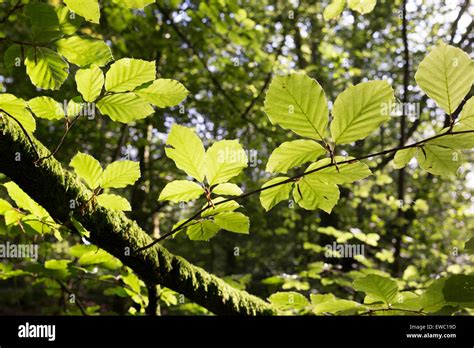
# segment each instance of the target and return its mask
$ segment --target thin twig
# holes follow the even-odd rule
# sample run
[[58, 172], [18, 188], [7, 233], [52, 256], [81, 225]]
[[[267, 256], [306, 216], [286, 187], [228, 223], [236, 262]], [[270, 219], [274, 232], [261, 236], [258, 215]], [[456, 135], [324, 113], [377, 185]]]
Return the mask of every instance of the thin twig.
[[[449, 135], [463, 134], [468, 133], [474, 133], [474, 130], [465, 130], [467, 131], [448, 132], [442, 133], [411, 144], [374, 153], [351, 159], [338, 162], [337, 165], [350, 164], [369, 158], [381, 156], [401, 150], [418, 147], [429, 141]], [[279, 186], [296, 181], [296, 180], [308, 175], [330, 167], [335, 166], [335, 163], [330, 163], [306, 172], [301, 173], [282, 181], [251, 191], [247, 192], [235, 197], [228, 198], [218, 202], [214, 202], [214, 206], [217, 206], [226, 203], [230, 201], [239, 200], [260, 192]], [[159, 237], [149, 244], [137, 249], [135, 252], [137, 253], [152, 247], [161, 241], [178, 232], [190, 222], [200, 216], [205, 211], [212, 207], [208, 203], [206, 206], [198, 211], [189, 218], [167, 233]]]
[[0, 109], [0, 112], [5, 114], [9, 117], [13, 119], [19, 126], [28, 140], [31, 146], [36, 154], [37, 158], [37, 161], [40, 157], [40, 156], [28, 132], [19, 120], [9, 113], [2, 109]]
[[370, 315], [376, 312], [391, 311], [400, 311], [415, 314], [427, 315], [427, 313], [426, 313], [421, 310], [413, 310], [397, 308], [382, 308], [378, 309], [371, 309], [366, 312], [361, 313], [358, 315]]
[[0, 23], [5, 23], [12, 14], [19, 9], [25, 5], [21, 4], [21, 0], [18, 0], [16, 4], [0, 19]]
[[62, 289], [70, 295], [73, 295], [74, 297], [74, 302], [79, 309], [82, 314], [82, 315], [87, 316], [89, 315], [82, 304], [77, 295], [70, 290], [65, 284], [60, 281], [61, 280], [56, 279], [57, 283], [61, 286]]
[[66, 130], [57, 146], [56, 147], [53, 152], [50, 153], [50, 154], [35, 161], [35, 165], [39, 164], [44, 160], [56, 155], [60, 148], [63, 144], [67, 135], [78, 119], [79, 119], [80, 115], [77, 115], [69, 124], [69, 121], [66, 121]]

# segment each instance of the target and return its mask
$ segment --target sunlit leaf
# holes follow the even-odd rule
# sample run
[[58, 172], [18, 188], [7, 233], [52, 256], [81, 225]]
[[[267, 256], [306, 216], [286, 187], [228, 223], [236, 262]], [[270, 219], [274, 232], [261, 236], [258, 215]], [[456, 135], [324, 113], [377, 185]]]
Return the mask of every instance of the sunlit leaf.
[[101, 113], [110, 117], [114, 121], [124, 123], [128, 123], [145, 118], [154, 113], [154, 110], [150, 104], [144, 101], [133, 93], [123, 93], [119, 94], [113, 94], [100, 99], [97, 103], [97, 106]]
[[65, 116], [64, 110], [62, 105], [50, 97], [42, 96], [44, 97], [37, 97], [32, 99], [28, 101], [28, 106], [33, 112], [36, 116], [44, 119], [55, 120], [63, 119]]
[[102, 70], [98, 66], [94, 65], [90, 68], [86, 69], [81, 69], [76, 72], [75, 79], [77, 85], [77, 89], [81, 94], [83, 98], [87, 102], [94, 102], [100, 94], [104, 83], [104, 76]]
[[145, 83], [155, 79], [156, 72], [155, 61], [148, 61], [130, 58], [124, 58], [114, 62], [106, 74], [105, 85], [106, 90], [112, 92], [121, 92], [132, 91], [137, 87]]
[[422, 90], [431, 98], [449, 115], [453, 114], [471, 88], [474, 80], [474, 70], [469, 55], [460, 49], [452, 46], [441, 43], [430, 51], [420, 64], [415, 75], [415, 80]]
[[226, 182], [235, 176], [237, 176], [247, 165], [247, 157], [245, 152], [237, 140], [223, 140], [215, 142], [209, 149], [208, 147], [205, 157], [205, 168], [206, 178], [210, 186], [213, 185]]
[[113, 194], [101, 194], [95, 197], [95, 198], [100, 206], [110, 209], [118, 210], [123, 211], [131, 211], [132, 209], [128, 200], [123, 197]]
[[[260, 193], [260, 201], [265, 210], [268, 211], [280, 202], [288, 199], [290, 194], [293, 183], [289, 181], [288, 183], [282, 184], [265, 190]], [[262, 189], [263, 188], [276, 184], [278, 184], [290, 178], [287, 177], [278, 177], [268, 181], [262, 185]]]
[[189, 92], [182, 84], [177, 81], [169, 79], [158, 79], [148, 86], [144, 88], [136, 89], [135, 94], [147, 101], [160, 108], [171, 107], [175, 106], [179, 104], [185, 99]]
[[74, 168], [74, 170], [79, 177], [82, 178], [91, 189], [95, 189], [100, 186], [101, 182], [101, 178], [103, 171], [101, 166], [99, 162], [93, 157], [89, 155], [84, 153], [79, 152], [70, 160], [70, 166]]
[[249, 218], [243, 214], [239, 212], [224, 212], [218, 214], [214, 216], [214, 222], [221, 228], [232, 232], [248, 234], [250, 225]]
[[99, 1], [97, 0], [64, 0], [64, 2], [70, 10], [78, 14], [83, 17], [88, 21], [95, 23], [99, 23], [100, 18], [100, 14]]
[[36, 121], [27, 108], [27, 103], [22, 99], [18, 98], [11, 94], [5, 93], [0, 93], [0, 115], [2, 110], [14, 117], [26, 130], [30, 132], [34, 132], [36, 128]]
[[272, 152], [266, 166], [266, 171], [272, 173], [278, 172], [285, 173], [291, 168], [297, 167], [306, 162], [314, 161], [322, 155], [326, 153], [326, 150], [318, 143], [314, 141], [301, 139], [301, 140], [290, 141], [282, 143], [281, 145]]
[[132, 185], [139, 179], [141, 175], [139, 162], [132, 161], [126, 160], [117, 161], [110, 164], [105, 168], [103, 172], [100, 186], [103, 188], [122, 188], [127, 186]]
[[69, 66], [67, 62], [63, 60], [59, 54], [49, 48], [41, 47], [32, 47], [27, 50], [25, 61], [26, 71], [32, 83], [37, 87], [44, 89], [48, 89], [55, 90], [59, 89], [66, 79], [68, 75], [68, 70]]
[[321, 140], [325, 138], [328, 119], [328, 114], [327, 101], [323, 89], [316, 80], [310, 78], [304, 74], [293, 74], [286, 76], [278, 76], [274, 78], [267, 92], [265, 100], [265, 111], [272, 123], [280, 125], [283, 129], [289, 129], [295, 132], [296, 134], [314, 139]]
[[349, 87], [336, 97], [332, 112], [333, 118], [330, 126], [331, 134], [336, 144], [346, 144], [366, 137], [376, 129], [384, 122], [390, 118], [390, 107], [394, 100], [394, 92], [387, 81], [368, 81]]
[[188, 237], [192, 240], [207, 241], [216, 235], [220, 228], [218, 225], [211, 221], [207, 220], [203, 220], [187, 228], [187, 233]]
[[167, 147], [165, 149], [166, 155], [173, 160], [178, 168], [186, 172], [189, 176], [193, 177], [199, 181], [204, 182], [204, 174], [205, 152], [201, 139], [197, 135], [194, 130], [175, 124], [173, 124], [166, 143]]
[[178, 203], [179, 202], [185, 202], [196, 199], [204, 193], [204, 188], [194, 182], [186, 180], [176, 180], [167, 184], [161, 192], [158, 200], [167, 200]]
[[370, 274], [366, 276], [355, 280], [353, 286], [355, 290], [365, 292], [367, 296], [369, 296], [371, 300], [376, 301], [381, 301], [388, 305], [393, 304], [397, 294], [399, 290], [396, 281], [388, 277], [384, 277], [374, 274]]

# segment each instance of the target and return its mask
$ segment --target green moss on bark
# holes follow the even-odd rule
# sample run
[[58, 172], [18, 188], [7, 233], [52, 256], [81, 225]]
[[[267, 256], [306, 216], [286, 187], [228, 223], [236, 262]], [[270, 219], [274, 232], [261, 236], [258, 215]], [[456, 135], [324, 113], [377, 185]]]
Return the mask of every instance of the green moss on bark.
[[[121, 260], [126, 265], [133, 269], [147, 284], [160, 284], [180, 293], [216, 314], [241, 315], [267, 315], [274, 314], [269, 304], [257, 297], [231, 287], [221, 279], [190, 263], [181, 257], [173, 255], [165, 248], [159, 245], [137, 254], [132, 251], [151, 242], [151, 238], [133, 221], [127, 218], [124, 213], [99, 207], [81, 214], [79, 207], [86, 201], [87, 192], [85, 187], [74, 174], [64, 169], [53, 157], [43, 161], [36, 167], [34, 163], [37, 158], [36, 150], [41, 157], [49, 155], [49, 151], [38, 141], [31, 136], [36, 152], [32, 147], [29, 140], [18, 126], [8, 118], [3, 117], [0, 121], [0, 171], [12, 179], [27, 193], [50, 213], [52, 217], [61, 222], [66, 224], [72, 209], [76, 219], [91, 233], [91, 241]], [[71, 209], [71, 202], [75, 202], [75, 208]]]

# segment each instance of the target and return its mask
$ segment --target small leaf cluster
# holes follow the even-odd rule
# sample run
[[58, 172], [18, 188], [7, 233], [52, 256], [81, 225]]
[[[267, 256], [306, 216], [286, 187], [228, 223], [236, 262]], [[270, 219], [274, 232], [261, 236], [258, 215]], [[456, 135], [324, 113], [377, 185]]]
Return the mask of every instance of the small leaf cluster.
[[[221, 204], [224, 199], [222, 196], [239, 196], [243, 191], [235, 184], [229, 182], [229, 180], [240, 174], [243, 169], [247, 167], [247, 157], [244, 150], [237, 140], [223, 140], [214, 142], [206, 151], [200, 138], [193, 129], [174, 124], [168, 136], [165, 150], [167, 157], [173, 160], [177, 167], [195, 180], [176, 180], [167, 184], [162, 191], [158, 199], [162, 201], [187, 202], [203, 196], [207, 199], [207, 209], [202, 213], [200, 218], [188, 225], [187, 234], [191, 240], [208, 240], [215, 235], [221, 228], [236, 233], [249, 233], [249, 218], [242, 213], [234, 211], [240, 206], [237, 202], [230, 200]], [[185, 220], [178, 222], [175, 227], [182, 225]]]
[[93, 195], [90, 199], [97, 203], [101, 206], [106, 208], [124, 211], [130, 211], [131, 207], [128, 201], [123, 197], [114, 194], [102, 193], [105, 189], [116, 188], [123, 188], [129, 185], [133, 185], [140, 177], [140, 170], [139, 163], [133, 161], [125, 160], [113, 162], [103, 169], [98, 161], [93, 157], [84, 153], [78, 152], [71, 160], [70, 165], [78, 176], [84, 181], [89, 189], [93, 191]]

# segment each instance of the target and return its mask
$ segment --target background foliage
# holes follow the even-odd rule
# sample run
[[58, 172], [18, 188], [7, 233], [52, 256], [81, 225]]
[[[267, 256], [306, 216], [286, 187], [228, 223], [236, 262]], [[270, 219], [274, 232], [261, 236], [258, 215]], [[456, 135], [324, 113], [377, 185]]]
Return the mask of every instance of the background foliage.
[[[440, 41], [470, 52], [472, 45], [472, 9], [467, 1], [377, 1], [372, 10], [370, 1], [224, 1], [100, 1], [87, 0], [88, 6], [77, 6], [78, 1], [17, 1], [0, 4], [1, 110], [12, 104], [9, 93], [26, 101], [33, 114], [15, 109], [25, 127], [53, 151], [68, 132], [55, 157], [85, 180], [98, 204], [120, 208], [157, 239], [206, 204], [206, 199], [183, 204], [162, 190], [173, 180], [188, 180], [186, 173], [203, 183], [205, 171], [193, 172], [180, 167], [166, 144], [168, 134], [195, 127], [197, 133], [183, 135], [189, 145], [193, 136], [207, 151], [224, 139], [238, 139], [250, 162], [240, 166], [219, 184], [230, 181], [246, 192], [258, 189], [272, 177], [266, 172], [282, 172], [267, 161], [275, 148], [286, 142], [308, 138], [303, 129], [295, 134], [271, 117], [271, 92], [265, 93], [276, 76], [306, 76], [288, 74], [299, 71], [318, 81], [330, 105], [351, 84], [384, 79], [394, 88], [394, 97], [419, 109], [414, 117], [392, 117], [367, 137], [339, 138], [338, 154], [356, 157], [428, 138], [451, 124], [449, 114], [456, 113], [440, 103], [423, 87], [422, 76], [415, 77], [420, 62]], [[413, 160], [402, 172], [393, 164], [393, 153], [365, 161], [374, 175], [354, 183], [340, 185], [340, 199], [333, 209], [304, 210], [290, 198], [269, 210], [256, 194], [239, 201], [242, 207], [232, 215], [236, 222], [229, 227], [230, 216], [203, 223], [211, 234], [181, 233], [163, 243], [173, 252], [223, 278], [233, 286], [269, 300], [283, 313], [346, 314], [409, 314], [442, 313], [471, 314], [474, 301], [471, 236], [474, 226], [472, 152], [462, 150], [462, 165], [455, 174], [441, 177], [420, 169]], [[150, 289], [128, 268], [104, 251], [84, 242], [88, 232], [72, 219], [72, 226], [60, 226], [5, 177], [1, 177], [0, 199], [0, 236], [3, 241], [40, 244], [39, 261], [4, 259], [0, 264], [0, 311], [4, 314], [137, 314], [146, 312]], [[166, 288], [157, 287], [160, 314], [210, 314], [207, 310]], [[327, 254], [325, 246], [334, 242], [364, 244], [365, 255], [348, 259]], [[106, 186], [103, 177], [111, 163], [128, 164], [126, 180]], [[79, 117], [73, 103], [91, 102], [96, 114]], [[464, 102], [472, 95], [472, 80], [455, 87]], [[74, 126], [63, 121], [65, 111], [45, 96], [69, 103], [66, 112]], [[190, 199], [205, 194], [198, 185]], [[84, 235], [67, 233], [73, 227]], [[119, 74], [125, 66], [130, 75]], [[228, 230], [217, 233], [215, 226]]]

